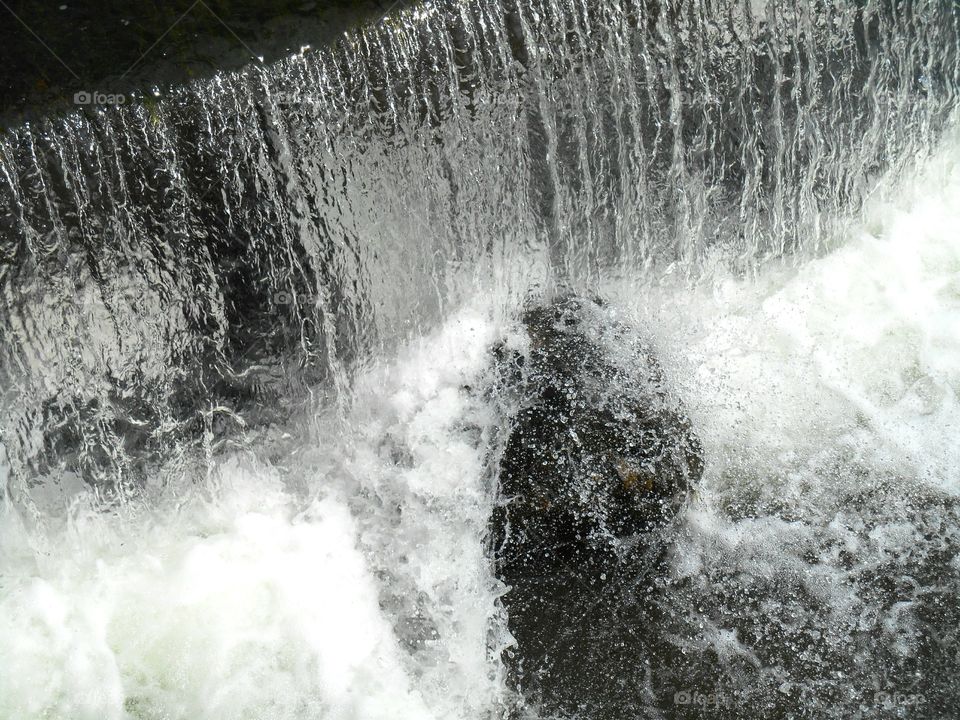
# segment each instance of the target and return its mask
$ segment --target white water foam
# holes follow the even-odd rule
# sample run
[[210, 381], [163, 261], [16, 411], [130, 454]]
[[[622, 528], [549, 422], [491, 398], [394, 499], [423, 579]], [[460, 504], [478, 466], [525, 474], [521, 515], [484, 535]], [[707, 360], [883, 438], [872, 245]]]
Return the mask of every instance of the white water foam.
[[[726, 468], [750, 467], [770, 493], [807, 492], [788, 471], [838, 457], [881, 474], [921, 481], [950, 493], [960, 492], [960, 445], [949, 440], [960, 430], [960, 180], [960, 134], [955, 128], [943, 141], [937, 153], [912, 172], [881, 187], [836, 251], [799, 266], [768, 267], [759, 276], [740, 280], [718, 269], [711, 283], [694, 292], [661, 286], [639, 294], [632, 288], [617, 293], [633, 307], [637, 324], [653, 331], [709, 446], [715, 478]], [[771, 478], [781, 478], [782, 486], [770, 489]]]
[[[100, 720], [110, 718], [426, 718], [477, 717], [495, 704], [501, 683], [487, 656], [498, 588], [490, 577], [482, 539], [491, 499], [483, 489], [485, 461], [480, 424], [472, 434], [461, 425], [470, 417], [468, 384], [483, 367], [492, 325], [477, 315], [461, 314], [391, 367], [377, 369], [361, 381], [356, 411], [328, 445], [303, 454], [297, 483], [288, 483], [278, 470], [254, 459], [234, 455], [221, 460], [207, 483], [152, 510], [134, 504], [113, 513], [96, 512], [78, 501], [62, 526], [33, 537], [6, 508], [0, 593], [0, 717], [21, 719], [47, 717]], [[404, 647], [404, 622], [421, 622], [406, 634], [421, 647]], [[305, 482], [313, 489], [309, 495], [290, 489]], [[388, 573], [392, 597], [383, 593]]]

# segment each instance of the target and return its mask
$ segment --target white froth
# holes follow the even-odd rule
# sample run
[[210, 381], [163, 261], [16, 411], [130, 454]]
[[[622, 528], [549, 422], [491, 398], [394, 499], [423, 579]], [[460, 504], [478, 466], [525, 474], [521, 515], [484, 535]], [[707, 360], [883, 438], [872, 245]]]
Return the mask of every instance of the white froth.
[[808, 470], [838, 461], [910, 480], [919, 480], [950, 492], [960, 491], [960, 445], [947, 439], [960, 432], [960, 265], [960, 137], [954, 129], [933, 158], [883, 190], [863, 211], [863, 221], [851, 224], [846, 241], [838, 250], [798, 267], [771, 267], [758, 277], [741, 279], [719, 271], [711, 285], [694, 292], [666, 288], [643, 293], [634, 304], [642, 323], [653, 328], [708, 445], [715, 477], [725, 468], [757, 476], [767, 489], [773, 483], [783, 493], [806, 493]]
[[401, 629], [414, 626], [421, 636], [411, 649], [412, 669], [432, 707], [446, 717], [475, 717], [493, 708], [502, 691], [501, 667], [493, 658], [504, 633], [494, 598], [503, 591], [493, 578], [483, 539], [494, 499], [487, 469], [489, 438], [495, 419], [475, 391], [489, 365], [488, 354], [497, 326], [490, 319], [490, 305], [479, 304], [480, 310], [468, 308], [453, 315], [438, 332], [408, 347], [397, 361], [379, 367], [358, 382], [353, 434], [348, 432], [342, 452], [348, 479], [365, 499], [354, 506], [361, 526], [361, 543], [386, 581], [385, 611]]
[[[114, 515], [77, 507], [63, 527], [32, 538], [8, 507], [2, 525], [6, 539], [0, 590], [0, 718], [68, 718], [79, 720], [134, 718], [236, 719], [474, 717], [494, 702], [500, 682], [486, 654], [495, 594], [481, 540], [488, 505], [480, 501], [484, 459], [478, 437], [459, 439], [456, 426], [467, 413], [468, 394], [462, 387], [481, 365], [490, 330], [479, 315], [455, 317], [438, 336], [424, 339], [393, 366], [377, 369], [361, 382], [352, 424], [314, 453], [338, 462], [304, 462], [304, 472], [321, 465], [334, 475], [313, 477], [316, 498], [308, 501], [287, 489], [278, 471], [253, 460], [228, 457], [220, 461], [208, 484], [154, 511], [132, 506]], [[398, 574], [392, 581], [423, 601], [421, 610], [435, 627], [429, 652], [412, 655], [401, 646], [395, 626], [408, 608], [390, 607], [381, 573], [389, 569]], [[380, 454], [387, 435], [403, 446], [405, 468]], [[393, 508], [369, 501], [369, 492], [395, 493]]]
[[180, 512], [133, 526], [112, 515], [83, 514], [60, 535], [50, 557], [38, 558], [32, 574], [6, 567], [0, 616], [0, 717], [124, 718], [129, 717], [237, 718], [356, 717], [383, 718], [431, 716], [401, 668], [398, 645], [378, 606], [375, 583], [355, 543], [355, 527], [347, 507], [331, 498], [318, 501], [298, 512], [272, 472], [231, 460], [222, 464], [209, 500], [194, 499]]

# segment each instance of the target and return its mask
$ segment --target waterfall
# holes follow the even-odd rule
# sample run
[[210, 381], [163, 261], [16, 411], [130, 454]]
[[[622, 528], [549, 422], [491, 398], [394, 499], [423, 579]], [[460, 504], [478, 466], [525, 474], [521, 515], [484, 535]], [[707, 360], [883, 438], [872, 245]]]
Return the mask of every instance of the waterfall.
[[[388, 717], [486, 717], [511, 704], [498, 653], [509, 640], [481, 540], [492, 501], [483, 448], [496, 424], [479, 398], [456, 393], [483, 379], [485, 350], [527, 299], [569, 287], [615, 298], [623, 313], [652, 334], [706, 432], [715, 470], [677, 548], [673, 576], [691, 581], [660, 606], [663, 635], [647, 642], [677, 667], [671, 688], [722, 706], [722, 666], [747, 684], [761, 678], [767, 710], [849, 708], [833, 670], [857, 674], [823, 648], [835, 641], [866, 658], [871, 623], [889, 610], [880, 559], [902, 530], [924, 549], [913, 599], [895, 607], [905, 617], [933, 593], [955, 605], [957, 583], [937, 591], [933, 534], [942, 533], [944, 554], [960, 543], [950, 498], [914, 502], [889, 495], [906, 472], [886, 454], [873, 462], [853, 438], [895, 438], [922, 453], [911, 476], [950, 496], [956, 472], [938, 449], [951, 441], [907, 420], [869, 393], [892, 382], [884, 375], [851, 391], [849, 358], [812, 347], [848, 327], [831, 319], [826, 272], [863, 279], [852, 295], [891, 309], [870, 268], [838, 260], [863, 245], [862, 261], [898, 274], [898, 257], [859, 240], [863, 228], [902, 237], [903, 229], [876, 208], [909, 196], [898, 182], [947, 194], [960, 72], [960, 16], [950, 0], [893, 1], [768, 0], [427, 0], [343, 35], [335, 44], [206, 79], [122, 106], [91, 107], [9, 128], [0, 138], [0, 459], [8, 549], [0, 552], [0, 610], [42, 606], [51, 627], [69, 626], [70, 593], [83, 598], [80, 625], [95, 641], [81, 652], [58, 634], [52, 661], [19, 646], [0, 651], [24, 675], [4, 686], [11, 697], [28, 697], [45, 663], [81, 663], [33, 707], [0, 704], [0, 717]], [[162, 603], [152, 594], [202, 581], [206, 569], [247, 600], [197, 636], [212, 648], [230, 633], [249, 633], [258, 652], [219, 655], [179, 645], [174, 624], [191, 625], [220, 606], [213, 587], [191, 609]], [[780, 505], [756, 487], [773, 476], [813, 499], [826, 491], [809, 478], [842, 474], [839, 457], [878, 473], [903, 527], [845, 486], [814, 512]], [[924, 357], [895, 366], [923, 407], [947, 408], [957, 370]], [[752, 403], [758, 429], [781, 411], [786, 435], [804, 426], [802, 407], [817, 430], [795, 445], [727, 426], [734, 388]], [[777, 335], [777, 307], [810, 323], [792, 351], [816, 358], [797, 363], [738, 324], [738, 312]], [[922, 312], [943, 322], [910, 331], [919, 346], [952, 347], [949, 274]], [[898, 646], [923, 623], [884, 615], [895, 636], [881, 655], [906, 673], [925, 665]], [[764, 605], [776, 592], [763, 584], [761, 565], [787, 579], [798, 627]], [[650, 717], [691, 709], [655, 700], [656, 667], [624, 674], [644, 683]], [[361, 635], [338, 635], [320, 609], [289, 610], [313, 601], [334, 607]], [[188, 679], [159, 671], [165, 646], [189, 656]], [[807, 686], [786, 654], [810, 632], [823, 633], [806, 649]], [[929, 273], [956, 271], [952, 254], [939, 270], [935, 241], [916, 241]], [[366, 700], [337, 692], [336, 658], [353, 658], [348, 680]], [[873, 604], [839, 596], [844, 573], [876, 596]], [[822, 628], [801, 595], [818, 592], [833, 614]], [[830, 554], [807, 585], [795, 578], [804, 557]], [[873, 542], [875, 566], [849, 569], [849, 556]], [[872, 320], [839, 301], [835, 310], [870, 332]], [[926, 645], [940, 679], [957, 667]], [[889, 339], [887, 367], [914, 345]], [[293, 624], [256, 629], [271, 608]], [[694, 613], [703, 636], [676, 644]], [[741, 343], [755, 365], [739, 365], [727, 343]], [[382, 659], [382, 677], [360, 651], [368, 646]], [[352, 582], [363, 589], [340, 597], [328, 587]], [[208, 670], [212, 656], [246, 667]], [[321, 565], [316, 578], [297, 580], [303, 565]], [[785, 557], [767, 557], [777, 542], [792, 544]], [[903, 212], [922, 221], [922, 197]], [[100, 689], [81, 702], [80, 680]], [[749, 372], [769, 391], [754, 395]], [[82, 555], [68, 570], [54, 559]], [[776, 643], [772, 655], [749, 647]]]
[[924, 3], [901, 13], [899, 6], [753, 3], [593, 3], [568, 1], [529, 3], [427, 3], [344, 37], [336, 46], [204, 81], [153, 102], [94, 110], [32, 123], [8, 133], [0, 146], [4, 271], [3, 432], [14, 463], [44, 469], [81, 444], [75, 463], [93, 481], [109, 488], [135, 479], [137, 462], [198, 435], [197, 425], [236, 426], [244, 395], [265, 395], [276, 405], [299, 400], [305, 385], [327, 382], [342, 395], [353, 366], [431, 321], [521, 257], [530, 258], [544, 281], [589, 285], [605, 275], [648, 272], [675, 263], [693, 277], [711, 252], [747, 273], [772, 256], [810, 257], [830, 246], [833, 228], [870, 191], [879, 173], [927, 147], [953, 104], [957, 73], [956, 18], [947, 3]]

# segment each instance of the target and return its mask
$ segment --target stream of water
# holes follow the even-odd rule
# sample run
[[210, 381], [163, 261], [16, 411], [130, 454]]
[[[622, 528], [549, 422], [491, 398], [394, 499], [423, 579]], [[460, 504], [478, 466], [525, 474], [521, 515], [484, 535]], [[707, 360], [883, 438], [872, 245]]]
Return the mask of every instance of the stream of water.
[[[574, 718], [949, 718], [960, 703], [960, 173], [960, 17], [952, 2], [538, 0], [438, 0], [402, 10], [327, 47], [205, 80], [145, 103], [90, 109], [10, 129], [0, 141], [0, 719]], [[574, 640], [558, 634], [551, 695], [517, 696], [503, 664], [514, 648], [486, 538], [497, 489], [492, 443], [505, 422], [490, 399], [492, 345], [518, 330], [524, 305], [569, 287], [605, 298], [605, 314], [651, 344], [704, 445], [706, 473], [672, 530], [664, 573], [600, 597]]]

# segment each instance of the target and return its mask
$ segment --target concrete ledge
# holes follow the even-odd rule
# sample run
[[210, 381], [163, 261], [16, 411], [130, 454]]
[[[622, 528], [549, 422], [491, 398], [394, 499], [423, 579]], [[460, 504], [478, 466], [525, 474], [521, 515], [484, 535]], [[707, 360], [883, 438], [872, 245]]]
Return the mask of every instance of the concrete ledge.
[[0, 12], [0, 126], [9, 127], [31, 119], [74, 108], [77, 94], [123, 95], [132, 99], [143, 93], [179, 85], [224, 70], [234, 70], [252, 62], [270, 62], [309, 45], [326, 45], [347, 30], [376, 21], [412, 0], [167, 0], [57, 0], [47, 4], [24, 0], [2, 0]]

